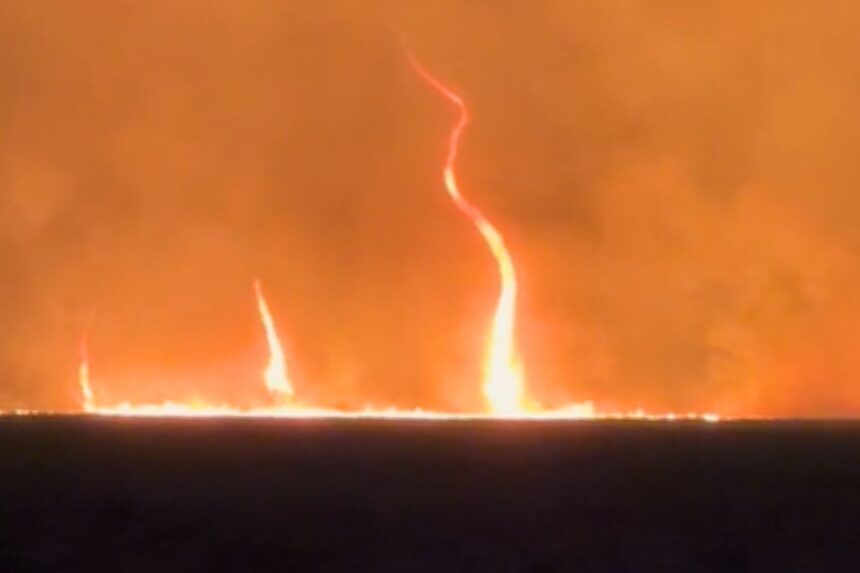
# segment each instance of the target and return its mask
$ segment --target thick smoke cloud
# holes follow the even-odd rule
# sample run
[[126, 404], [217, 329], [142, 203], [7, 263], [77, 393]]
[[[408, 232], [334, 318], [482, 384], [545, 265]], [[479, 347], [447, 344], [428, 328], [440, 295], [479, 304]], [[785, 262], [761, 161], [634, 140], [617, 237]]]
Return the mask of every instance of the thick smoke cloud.
[[447, 200], [438, 177], [452, 111], [412, 75], [400, 52], [400, 34], [426, 64], [463, 92], [474, 113], [459, 163], [462, 188], [506, 234], [522, 277], [520, 338], [530, 387], [545, 405], [592, 398], [602, 408], [690, 409], [780, 415], [840, 415], [860, 412], [855, 341], [860, 333], [858, 175], [853, 156], [860, 142], [859, 9], [849, 2], [607, 2], [427, 2], [424, 6], [377, 2], [153, 2], [0, 0], [0, 407], [75, 408], [76, 344], [93, 309], [91, 348], [96, 392], [106, 400], [206, 399], [248, 404], [267, 399], [258, 374], [264, 362], [263, 334], [255, 314], [251, 281], [260, 276], [291, 355], [299, 394], [323, 404], [478, 408], [481, 344], [496, 288], [495, 269], [480, 240]]

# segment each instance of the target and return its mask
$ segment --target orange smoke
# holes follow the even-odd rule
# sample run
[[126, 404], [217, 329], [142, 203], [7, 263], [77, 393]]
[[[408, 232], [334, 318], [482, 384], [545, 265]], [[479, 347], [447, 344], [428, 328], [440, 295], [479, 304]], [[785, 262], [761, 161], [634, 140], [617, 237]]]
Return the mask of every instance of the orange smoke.
[[272, 316], [262, 290], [260, 280], [255, 280], [254, 285], [258, 309], [265, 332], [269, 354], [269, 361], [263, 373], [265, 384], [267, 388], [271, 393], [292, 398], [294, 390], [288, 376], [285, 355]]
[[486, 355], [483, 367], [483, 391], [492, 413], [509, 415], [525, 411], [524, 377], [515, 342], [515, 326], [517, 283], [515, 267], [501, 235], [480, 210], [463, 197], [457, 184], [455, 168], [460, 139], [469, 119], [467, 108], [461, 96], [456, 93], [432, 75], [407, 50], [407, 55], [414, 70], [441, 95], [457, 107], [459, 116], [450, 133], [448, 151], [443, 173], [445, 187], [459, 210], [466, 215], [479, 231], [496, 261], [501, 281], [501, 288], [486, 349]]

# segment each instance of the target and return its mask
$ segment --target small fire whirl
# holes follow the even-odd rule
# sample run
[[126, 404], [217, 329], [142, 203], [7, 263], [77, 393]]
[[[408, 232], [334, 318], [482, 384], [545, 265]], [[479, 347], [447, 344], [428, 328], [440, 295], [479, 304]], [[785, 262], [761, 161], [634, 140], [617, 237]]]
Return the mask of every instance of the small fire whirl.
[[80, 345], [80, 361], [78, 369], [78, 373], [79, 385], [83, 400], [82, 404], [84, 411], [91, 412], [95, 410], [95, 401], [93, 392], [90, 381], [90, 371], [87, 344], [87, 336], [85, 333]]
[[258, 308], [265, 331], [269, 354], [269, 362], [264, 372], [264, 379], [268, 390], [272, 393], [292, 398], [294, 391], [287, 374], [286, 361], [282, 345], [266, 300], [263, 294], [260, 280], [256, 279], [254, 285]]

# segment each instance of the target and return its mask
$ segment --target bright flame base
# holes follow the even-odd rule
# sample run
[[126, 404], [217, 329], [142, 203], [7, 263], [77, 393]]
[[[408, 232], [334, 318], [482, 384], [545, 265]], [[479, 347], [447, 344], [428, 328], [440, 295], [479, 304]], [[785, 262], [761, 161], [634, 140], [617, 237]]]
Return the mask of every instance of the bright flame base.
[[[253, 418], [276, 419], [323, 419], [445, 421], [522, 421], [631, 420], [663, 422], [685, 421], [720, 422], [728, 419], [715, 413], [677, 412], [653, 413], [640, 409], [624, 412], [597, 412], [590, 402], [572, 404], [563, 408], [510, 414], [500, 414], [473, 412], [450, 412], [416, 409], [380, 408], [368, 407], [362, 410], [352, 411], [299, 406], [243, 409], [225, 405], [191, 404], [166, 401], [160, 404], [140, 404], [122, 403], [112, 406], [88, 406], [83, 412], [88, 415], [110, 417], [149, 418], [153, 417], [176, 418]], [[0, 413], [0, 415], [33, 415], [67, 413], [78, 414], [82, 412], [60, 412], [20, 410]]]
[[666, 413], [654, 414], [639, 410], [627, 413], [597, 413], [590, 415], [548, 412], [543, 413], [506, 415], [450, 413], [415, 410], [373, 410], [354, 412], [318, 409], [285, 412], [265, 409], [239, 410], [228, 407], [202, 410], [197, 410], [179, 404], [166, 405], [104, 408], [88, 412], [60, 412], [19, 409], [7, 412], [0, 412], [0, 417], [14, 416], [18, 417], [62, 415], [80, 415], [109, 418], [142, 419], [150, 418], [171, 419], [259, 419], [282, 420], [375, 420], [433, 422], [484, 421], [514, 422], [639, 421], [659, 423], [686, 422], [714, 423], [732, 421], [717, 414], [681, 413]]

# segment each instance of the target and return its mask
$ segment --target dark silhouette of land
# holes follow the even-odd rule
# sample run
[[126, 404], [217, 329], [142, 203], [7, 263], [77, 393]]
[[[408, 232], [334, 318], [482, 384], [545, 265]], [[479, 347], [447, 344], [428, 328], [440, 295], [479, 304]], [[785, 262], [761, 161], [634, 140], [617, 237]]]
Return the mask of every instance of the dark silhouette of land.
[[860, 571], [857, 540], [860, 516], [860, 424], [831, 422], [679, 423], [599, 422], [541, 423], [106, 419], [80, 417], [25, 417], [0, 419], [0, 571], [499, 571]]

